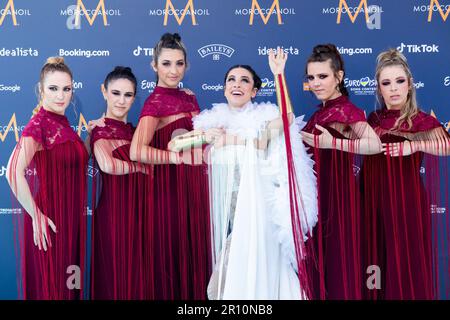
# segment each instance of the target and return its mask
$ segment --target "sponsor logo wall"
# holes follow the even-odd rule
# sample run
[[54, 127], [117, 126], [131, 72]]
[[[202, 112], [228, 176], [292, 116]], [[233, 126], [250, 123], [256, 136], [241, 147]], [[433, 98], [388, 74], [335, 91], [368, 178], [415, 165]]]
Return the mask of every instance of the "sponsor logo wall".
[[[346, 64], [345, 80], [352, 100], [369, 114], [374, 109], [376, 84], [374, 76], [376, 58], [378, 53], [389, 48], [397, 48], [405, 54], [412, 67], [419, 101], [426, 112], [431, 113], [431, 105], [437, 118], [448, 127], [450, 92], [450, 18], [450, 0], [421, 0], [416, 2], [383, 0], [338, 0], [316, 1], [281, 0], [245, 0], [233, 1], [211, 0], [160, 0], [156, 1], [136, 0], [48, 0], [44, 1], [0, 0], [0, 193], [4, 195], [0, 200], [0, 247], [5, 258], [0, 261], [0, 299], [16, 298], [14, 269], [9, 263], [14, 263], [14, 249], [5, 235], [11, 233], [11, 216], [17, 213], [11, 207], [8, 185], [4, 176], [10, 153], [18, 140], [37, 103], [36, 87], [41, 66], [49, 56], [62, 55], [73, 71], [75, 96], [66, 113], [72, 127], [83, 139], [87, 136], [86, 125], [89, 120], [100, 117], [106, 106], [99, 88], [107, 73], [117, 65], [131, 66], [138, 80], [137, 99], [130, 112], [129, 120], [136, 124], [143, 102], [156, 86], [156, 78], [149, 64], [153, 58], [153, 47], [164, 32], [179, 32], [188, 50], [188, 70], [180, 86], [194, 91], [202, 109], [211, 107], [212, 103], [224, 102], [223, 89], [224, 74], [234, 64], [250, 64], [257, 72], [263, 81], [261, 90], [255, 100], [276, 102], [275, 85], [267, 62], [269, 50], [280, 46], [288, 55], [286, 74], [292, 101], [297, 115], [305, 114], [307, 120], [319, 105], [305, 79], [305, 63], [314, 45], [321, 43], [335, 43]], [[91, 169], [89, 175], [97, 174]]]

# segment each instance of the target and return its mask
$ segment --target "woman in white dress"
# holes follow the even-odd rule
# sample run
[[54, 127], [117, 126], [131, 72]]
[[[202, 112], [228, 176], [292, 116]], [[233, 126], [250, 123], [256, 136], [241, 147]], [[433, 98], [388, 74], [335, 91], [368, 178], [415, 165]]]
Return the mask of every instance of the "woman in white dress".
[[[208, 287], [208, 298], [213, 299], [307, 299], [309, 290], [304, 265], [305, 248], [304, 244], [317, 220], [317, 190], [312, 161], [305, 151], [299, 131], [299, 124], [294, 122], [295, 118], [287, 95], [278, 89], [286, 88], [283, 73], [287, 55], [279, 50], [268, 55], [270, 67], [276, 78], [278, 97], [285, 107], [284, 123], [289, 124], [290, 147], [286, 148], [282, 114], [278, 106], [269, 102], [257, 104], [252, 101], [261, 85], [261, 80], [251, 67], [244, 65], [234, 66], [226, 73], [224, 90], [227, 103], [215, 104], [211, 110], [205, 110], [193, 119], [195, 130], [185, 135], [177, 137], [170, 142], [169, 148], [173, 150], [185, 149], [201, 143], [211, 143], [206, 152], [209, 164], [212, 246], [214, 261], [214, 271]], [[294, 168], [294, 180], [289, 179], [288, 167]], [[289, 159], [294, 159], [291, 166]]]

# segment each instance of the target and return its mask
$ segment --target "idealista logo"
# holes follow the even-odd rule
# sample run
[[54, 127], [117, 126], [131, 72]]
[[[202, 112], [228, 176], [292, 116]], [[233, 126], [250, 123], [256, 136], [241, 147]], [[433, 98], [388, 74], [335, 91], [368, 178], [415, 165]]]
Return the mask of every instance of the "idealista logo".
[[[280, 46], [281, 50], [282, 50], [289, 55], [299, 55], [300, 49], [292, 46], [286, 47]], [[265, 46], [263, 47], [258, 47], [258, 55], [269, 55], [269, 54], [271, 50], [275, 50], [277, 49], [276, 47], [272, 48]]]
[[280, 0], [273, 0], [273, 1], [270, 7], [261, 7], [260, 3], [270, 3], [270, 0], [252, 0], [250, 8], [241, 8], [235, 10], [235, 15], [244, 16], [250, 15], [249, 25], [253, 25], [255, 19], [255, 15], [261, 17], [262, 22], [266, 25], [271, 17], [276, 15], [277, 23], [279, 25], [283, 24], [282, 16], [289, 15], [296, 15], [295, 8], [280, 7]]
[[59, 49], [59, 56], [64, 57], [82, 57], [86, 58], [97, 57], [105, 57], [110, 56], [110, 51], [108, 50], [93, 50], [73, 49], [68, 50], [64, 49]]
[[258, 97], [271, 97], [275, 95], [276, 94], [275, 81], [270, 79], [266, 77], [261, 79], [262, 80], [262, 84], [260, 89], [257, 94]]
[[441, 17], [444, 22], [446, 21], [450, 13], [450, 4], [442, 4], [439, 2], [443, 0], [430, 0], [430, 4], [428, 5], [414, 5], [413, 7], [413, 11], [416, 12], [428, 12], [428, 17], [426, 21], [431, 22], [434, 12], [439, 12], [440, 17]]
[[407, 44], [401, 43], [397, 48], [400, 52], [415, 53], [439, 53], [439, 46], [435, 44]]
[[344, 83], [347, 89], [356, 95], [374, 95], [376, 91], [376, 80], [368, 77], [365, 77], [358, 80], [353, 80], [346, 78], [344, 79]]
[[450, 85], [450, 76], [446, 76], [444, 79], [444, 86], [449, 87]]
[[5, 7], [2, 9], [0, 9], [0, 26], [2, 25], [7, 15], [10, 15], [14, 26], [18, 26], [19, 24], [17, 20], [17, 16], [31, 16], [31, 13], [29, 9], [16, 8], [13, 0], [8, 0]]
[[186, 4], [183, 9], [176, 8], [173, 2], [182, 7], [182, 5], [186, 0], [166, 0], [165, 9], [149, 9], [149, 16], [164, 16], [163, 26], [167, 26], [168, 24], [169, 16], [173, 16], [178, 24], [181, 25], [186, 17], [186, 16], [190, 16], [192, 25], [198, 25], [196, 16], [209, 16], [210, 14], [208, 8], [198, 8], [194, 6], [194, 0], [187, 0]]
[[139, 46], [137, 48], [133, 50], [133, 55], [135, 56], [139, 56], [143, 55], [146, 56], [153, 56], [153, 53], [154, 49], [152, 48], [147, 48]]
[[96, 9], [87, 9], [83, 1], [84, 0], [77, 0], [77, 5], [71, 5], [64, 10], [61, 10], [60, 15], [63, 16], [68, 16], [66, 23], [67, 28], [70, 30], [78, 29], [77, 30], [81, 29], [81, 17], [85, 17], [90, 26], [94, 26], [93, 25], [96, 19], [100, 16], [104, 26], [109, 26], [108, 17], [113, 16], [122, 16], [120, 9], [106, 8], [105, 4], [105, 0], [99, 0]]
[[328, 7], [322, 9], [322, 14], [337, 14], [337, 18], [336, 23], [340, 25], [342, 14], [347, 14], [351, 22], [351, 23], [355, 23], [356, 19], [361, 12], [364, 15], [367, 28], [370, 30], [381, 29], [381, 15], [383, 11], [382, 7], [377, 5], [368, 5], [368, 0], [360, 0], [359, 5], [352, 7], [348, 5], [347, 1], [351, 3], [357, 3], [357, 0], [339, 0], [338, 7]]
[[235, 49], [232, 48], [223, 44], [210, 44], [205, 46], [204, 46], [199, 49], [198, 50], [199, 55], [203, 58], [207, 56], [212, 55], [212, 60], [216, 60], [214, 61], [220, 60], [221, 55], [229, 58], [234, 54], [235, 50]]
[[39, 54], [38, 50], [31, 48], [23, 48], [19, 47], [11, 49], [8, 49], [4, 47], [0, 49], [0, 57], [35, 57], [39, 56]]
[[[154, 81], [142, 80], [141, 83], [141, 89], [150, 93], [154, 90], [156, 86], [156, 82]], [[184, 86], [183, 82], [180, 82], [178, 86], [180, 88], [184, 88]]]

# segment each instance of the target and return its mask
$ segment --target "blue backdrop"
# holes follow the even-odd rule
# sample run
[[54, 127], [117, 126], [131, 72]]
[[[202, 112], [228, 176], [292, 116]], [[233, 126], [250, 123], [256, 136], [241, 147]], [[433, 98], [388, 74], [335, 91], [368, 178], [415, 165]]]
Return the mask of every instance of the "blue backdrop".
[[37, 102], [35, 91], [40, 69], [48, 56], [63, 55], [74, 74], [75, 103], [65, 112], [74, 128], [84, 139], [86, 135], [85, 122], [99, 117], [106, 108], [99, 88], [105, 76], [116, 65], [130, 66], [136, 74], [139, 84], [137, 98], [128, 119], [135, 124], [143, 102], [155, 85], [155, 77], [150, 67], [152, 49], [163, 32], [179, 32], [188, 50], [189, 69], [181, 85], [194, 91], [202, 108], [209, 108], [213, 102], [224, 102], [222, 87], [224, 73], [230, 66], [238, 63], [252, 65], [263, 79], [263, 87], [256, 100], [276, 102], [274, 84], [267, 62], [267, 50], [280, 45], [289, 53], [286, 75], [296, 114], [311, 115], [317, 102], [304, 84], [305, 61], [313, 46], [320, 43], [335, 43], [343, 55], [346, 65], [346, 81], [352, 100], [368, 113], [374, 109], [374, 78], [375, 58], [380, 51], [396, 46], [406, 55], [412, 68], [420, 105], [425, 112], [433, 112], [444, 125], [449, 128], [450, 111], [447, 105], [450, 97], [450, 18], [450, 0], [226, 0], [48, 0], [44, 1], [24, 0], [0, 0], [0, 177], [0, 299], [13, 299], [17, 297], [12, 220], [11, 198], [5, 175], [8, 158]]

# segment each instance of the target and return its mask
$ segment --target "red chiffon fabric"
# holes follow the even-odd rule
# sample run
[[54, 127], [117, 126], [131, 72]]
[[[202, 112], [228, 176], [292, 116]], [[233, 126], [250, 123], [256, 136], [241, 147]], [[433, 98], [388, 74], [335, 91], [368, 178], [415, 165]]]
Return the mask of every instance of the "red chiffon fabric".
[[[110, 299], [145, 299], [143, 260], [143, 222], [145, 210], [145, 200], [146, 196], [142, 187], [146, 179], [143, 173], [137, 172], [135, 164], [129, 158], [130, 145], [134, 130], [133, 126], [114, 119], [105, 118], [105, 127], [95, 127], [91, 136], [91, 149], [99, 154], [107, 153], [107, 150], [95, 150], [103, 146], [95, 142], [104, 139], [114, 149], [112, 155], [107, 155], [105, 159], [94, 159], [95, 168], [99, 167], [97, 161], [110, 161], [108, 157], [111, 156], [123, 161], [116, 164], [111, 164], [111, 173], [106, 173], [100, 170], [102, 178], [94, 177], [93, 188], [93, 200], [98, 202], [93, 204], [92, 239], [91, 288], [91, 299]], [[123, 173], [123, 169], [128, 169], [129, 173]], [[118, 148], [114, 143], [120, 144]]]
[[[203, 165], [192, 166], [184, 165], [161, 164], [154, 167], [154, 177], [147, 185], [147, 199], [149, 206], [144, 227], [145, 270], [147, 274], [148, 298], [161, 300], [188, 299], [206, 299], [206, 290], [211, 272], [211, 258], [207, 166]], [[148, 116], [160, 118], [184, 113], [191, 114], [200, 111], [195, 97], [177, 89], [157, 87], [146, 101], [141, 114], [141, 118]], [[155, 131], [151, 144], [154, 149], [167, 150], [167, 145], [173, 137], [175, 131], [180, 130], [185, 132], [193, 130], [191, 116], [186, 115]]]
[[[356, 176], [358, 172], [358, 160], [353, 153], [330, 149], [311, 148], [317, 174], [319, 219], [313, 231], [313, 237], [307, 244], [311, 247], [316, 256], [309, 257], [308, 262], [310, 272], [313, 299], [361, 299], [362, 274], [360, 241], [361, 237], [361, 222], [359, 202], [359, 189]], [[334, 138], [343, 139], [348, 139], [352, 137], [350, 125], [366, 122], [364, 112], [351, 103], [347, 96], [341, 96], [319, 106], [319, 110], [315, 112], [303, 130], [310, 133], [321, 134], [315, 127], [316, 124], [326, 128]], [[336, 130], [337, 126], [343, 130]]]
[[[16, 231], [21, 275], [19, 279], [20, 297], [24, 299], [79, 299], [83, 297], [84, 287], [86, 224], [86, 174], [88, 155], [83, 143], [70, 126], [66, 117], [42, 109], [33, 117], [24, 129], [22, 138], [31, 137], [38, 145], [39, 150], [34, 155], [28, 169], [28, 183], [36, 204], [43, 213], [55, 223], [57, 230], [56, 234], [48, 228], [52, 245], [47, 251], [40, 250], [34, 244], [33, 237], [32, 220], [29, 215], [24, 212], [19, 218]], [[18, 150], [17, 147], [12, 160], [13, 167]], [[74, 274], [78, 279], [70, 278]]]
[[[433, 212], [433, 205], [448, 208], [448, 174], [439, 163], [438, 157], [420, 152], [416, 152], [411, 155], [396, 157], [392, 157], [381, 154], [366, 157], [363, 168], [364, 210], [365, 230], [365, 262], [367, 266], [374, 265], [379, 266], [381, 273], [381, 288], [377, 290], [366, 290], [365, 295], [372, 299], [434, 299], [439, 297], [439, 287], [442, 282], [448, 281], [449, 274], [448, 265], [448, 214]], [[396, 121], [400, 115], [400, 111], [383, 109], [370, 114], [368, 121], [384, 143], [420, 140], [442, 125], [436, 119], [422, 112], [414, 116], [411, 129], [405, 122], [397, 129], [393, 129]], [[445, 179], [443, 190], [440, 179], [441, 175]]]

